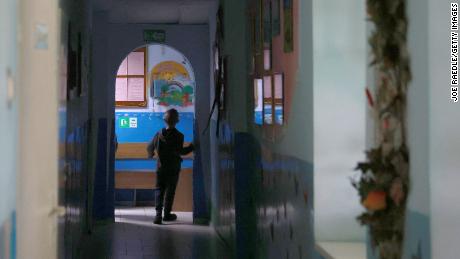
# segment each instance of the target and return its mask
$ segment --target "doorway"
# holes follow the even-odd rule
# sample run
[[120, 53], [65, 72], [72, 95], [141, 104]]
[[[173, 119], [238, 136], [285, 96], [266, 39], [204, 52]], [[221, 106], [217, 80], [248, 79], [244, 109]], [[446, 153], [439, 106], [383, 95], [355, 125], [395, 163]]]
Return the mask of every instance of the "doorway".
[[[191, 63], [181, 52], [167, 45], [161, 44], [151, 44], [139, 47], [129, 53], [120, 64], [117, 73], [115, 83], [115, 134], [118, 145], [115, 157], [115, 220], [129, 220], [129, 211], [135, 213], [144, 210], [152, 214], [155, 203], [156, 187], [156, 158], [147, 158], [146, 147], [155, 134], [164, 127], [163, 113], [170, 108], [174, 108], [180, 112], [180, 121], [176, 127], [184, 134], [185, 146], [194, 140], [195, 108], [195, 94], [196, 86], [195, 75]], [[173, 208], [173, 212], [180, 212], [179, 216], [193, 221], [193, 191], [194, 155], [183, 156], [182, 168], [177, 189]]]

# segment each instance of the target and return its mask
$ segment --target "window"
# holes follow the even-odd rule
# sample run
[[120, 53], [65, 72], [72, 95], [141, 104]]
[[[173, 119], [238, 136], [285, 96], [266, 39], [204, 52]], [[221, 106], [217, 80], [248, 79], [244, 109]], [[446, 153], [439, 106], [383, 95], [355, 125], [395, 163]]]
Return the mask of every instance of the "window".
[[146, 90], [146, 52], [146, 48], [144, 47], [135, 50], [128, 55], [123, 61], [119, 67], [117, 74], [116, 81], [115, 99], [117, 107], [147, 107]]

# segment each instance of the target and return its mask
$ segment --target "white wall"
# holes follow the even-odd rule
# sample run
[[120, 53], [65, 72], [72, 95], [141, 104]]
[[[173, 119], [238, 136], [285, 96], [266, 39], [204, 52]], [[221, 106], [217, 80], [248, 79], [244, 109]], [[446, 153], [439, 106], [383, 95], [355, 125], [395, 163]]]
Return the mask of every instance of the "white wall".
[[[52, 259], [57, 257], [57, 228], [58, 182], [58, 79], [59, 36], [60, 26], [58, 3], [54, 1], [40, 0], [24, 0], [20, 6], [21, 26], [20, 59], [18, 88], [19, 100], [19, 132], [20, 136], [19, 153], [19, 172], [17, 196], [18, 236], [17, 244], [18, 258], [48, 258]], [[40, 38], [45, 40], [47, 46], [42, 45], [37, 48], [36, 42], [37, 20], [47, 30], [47, 36]]]
[[429, 58], [429, 112], [430, 126], [429, 130], [430, 158], [431, 216], [431, 228], [432, 258], [458, 258], [460, 253], [459, 239], [460, 229], [460, 126], [460, 103], [453, 103], [450, 99], [450, 3], [459, 1], [439, 0], [428, 0], [428, 38], [429, 47], [426, 52]]
[[[16, 48], [17, 43], [15, 38], [16, 32], [17, 7], [15, 1], [9, 0], [0, 2], [0, 31], [3, 33], [0, 36], [0, 122], [0, 142], [2, 147], [0, 150], [0, 162], [1, 166], [0, 173], [0, 228], [15, 209], [15, 184], [16, 172], [17, 120], [17, 104], [16, 100], [8, 106], [8, 80], [7, 69], [11, 71], [11, 76], [16, 76]], [[0, 252], [1, 257], [3, 252]]]
[[406, 221], [405, 246], [404, 256], [409, 257], [421, 253], [422, 258], [457, 258], [460, 253], [457, 240], [460, 232], [460, 189], [458, 185], [460, 181], [460, 139], [458, 135], [460, 131], [460, 103], [453, 103], [450, 99], [450, 1], [428, 0], [423, 1], [409, 0], [408, 5], [409, 28], [408, 35], [408, 42], [413, 79], [410, 85], [408, 98], [408, 131], [411, 165], [411, 191], [409, 195], [408, 211]]
[[358, 161], [364, 161], [365, 139], [365, 119], [366, 103], [364, 90], [366, 83], [366, 41], [365, 8], [364, 1], [313, 0], [314, 73], [314, 129], [315, 233], [317, 241], [363, 241], [365, 236], [364, 229], [358, 225], [355, 218], [362, 210], [357, 192], [350, 183], [350, 178], [358, 173], [354, 169]]
[[412, 75], [412, 80], [409, 85], [407, 111], [408, 115], [407, 120], [407, 139], [410, 152], [410, 191], [408, 199], [406, 218], [404, 250], [404, 256], [409, 257], [416, 253], [420, 245], [423, 258], [429, 258], [430, 250], [430, 233], [429, 229], [430, 205], [430, 181], [429, 177], [430, 171], [429, 166], [430, 162], [429, 149], [429, 98], [429, 72], [430, 68], [428, 55], [426, 55], [428, 48], [428, 8], [427, 1], [422, 2], [409, 0], [406, 13], [409, 18], [408, 38], [407, 43], [410, 56]]
[[426, 55], [428, 47], [428, 21], [426, 17], [428, 14], [427, 4], [409, 4], [407, 14], [410, 19], [410, 25], [408, 33], [408, 46], [411, 60], [412, 80], [409, 86], [408, 99], [408, 139], [411, 155], [411, 191], [408, 205], [409, 209], [427, 215], [429, 214], [430, 205], [428, 201], [429, 197], [429, 132], [429, 96], [429, 56]]

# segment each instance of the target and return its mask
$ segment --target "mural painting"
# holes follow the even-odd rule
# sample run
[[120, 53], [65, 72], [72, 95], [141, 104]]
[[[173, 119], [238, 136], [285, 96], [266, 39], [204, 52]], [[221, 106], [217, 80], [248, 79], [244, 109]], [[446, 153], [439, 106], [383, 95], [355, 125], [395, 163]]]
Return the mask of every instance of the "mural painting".
[[153, 68], [151, 73], [153, 85], [154, 93], [155, 105], [163, 107], [178, 106], [183, 111], [187, 110], [187, 108], [193, 109], [194, 103], [195, 86], [193, 80], [190, 75], [185, 66], [175, 61], [165, 61], [160, 63]]

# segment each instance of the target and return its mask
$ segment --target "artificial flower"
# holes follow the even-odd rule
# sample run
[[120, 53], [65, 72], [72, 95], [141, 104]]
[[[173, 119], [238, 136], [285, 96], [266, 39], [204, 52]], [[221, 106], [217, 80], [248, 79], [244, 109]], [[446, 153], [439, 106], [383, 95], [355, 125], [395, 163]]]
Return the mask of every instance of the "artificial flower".
[[366, 198], [362, 203], [363, 206], [367, 209], [371, 211], [376, 211], [385, 209], [387, 205], [386, 202], [386, 193], [383, 191], [372, 191], [370, 192], [369, 192]]
[[403, 187], [401, 178], [398, 178], [393, 181], [393, 182], [390, 189], [390, 196], [394, 203], [398, 206], [400, 206], [401, 202], [403, 201], [404, 195]]

